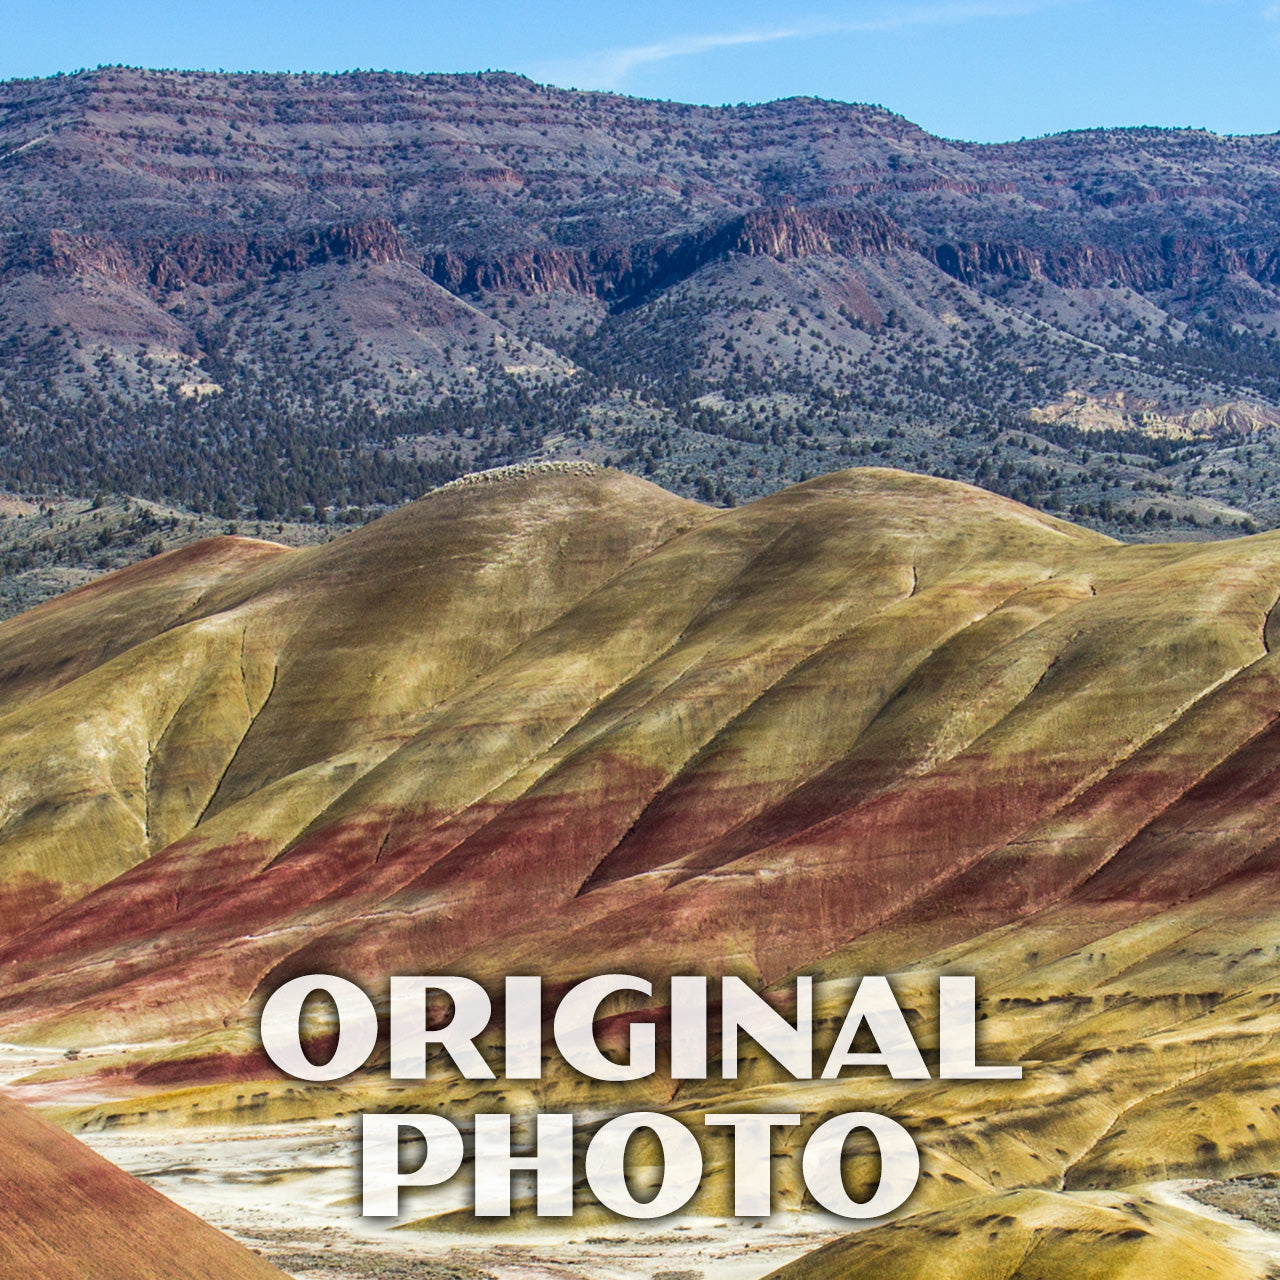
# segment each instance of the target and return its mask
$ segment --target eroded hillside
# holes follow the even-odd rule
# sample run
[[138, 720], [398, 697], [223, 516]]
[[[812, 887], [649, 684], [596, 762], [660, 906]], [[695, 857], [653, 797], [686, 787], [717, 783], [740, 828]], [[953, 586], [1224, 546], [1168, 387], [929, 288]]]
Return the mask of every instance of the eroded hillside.
[[6, 1156], [0, 1182], [0, 1274], [10, 1277], [30, 1276], [48, 1280], [81, 1280], [89, 1274], [100, 1280], [288, 1280], [282, 1272], [98, 1156], [71, 1137], [10, 1102], [0, 1098], [0, 1130]]
[[[542, 974], [552, 986], [595, 972], [734, 974], [781, 991], [797, 972], [814, 974], [821, 1034], [830, 1037], [857, 975], [887, 972], [926, 1048], [939, 972], [979, 975], [984, 1054], [1025, 1064], [1023, 1081], [795, 1081], [759, 1052], [736, 1082], [652, 1080], [606, 1088], [550, 1066], [541, 1082], [469, 1086], [441, 1065], [423, 1086], [398, 1087], [396, 1102], [473, 1111], [498, 1099], [514, 1109], [659, 1107], [690, 1119], [748, 1101], [804, 1114], [782, 1140], [778, 1203], [806, 1205], [791, 1156], [823, 1118], [857, 1105], [892, 1113], [914, 1133], [924, 1169], [911, 1209], [922, 1212], [1027, 1188], [1078, 1194], [1174, 1178], [1272, 1171], [1280, 1157], [1276, 841], [1280, 534], [1204, 544], [1127, 546], [968, 486], [881, 469], [837, 472], [728, 512], [697, 505], [628, 475], [578, 466], [458, 483], [324, 546], [295, 550], [237, 537], [213, 540], [114, 574], [0, 626], [5, 946], [0, 953], [0, 1034], [12, 1042], [141, 1046], [41, 1073], [15, 1086], [74, 1124], [253, 1122], [377, 1109], [388, 1101], [385, 1062], [338, 1086], [301, 1086], [269, 1068], [254, 1040], [264, 995], [293, 973], [343, 972], [381, 993], [390, 973]], [[1075, 1199], [1074, 1215], [1125, 1226], [1123, 1205]], [[727, 1173], [715, 1162], [702, 1204], [722, 1205]], [[851, 1186], [873, 1178], [871, 1157], [854, 1158]]]

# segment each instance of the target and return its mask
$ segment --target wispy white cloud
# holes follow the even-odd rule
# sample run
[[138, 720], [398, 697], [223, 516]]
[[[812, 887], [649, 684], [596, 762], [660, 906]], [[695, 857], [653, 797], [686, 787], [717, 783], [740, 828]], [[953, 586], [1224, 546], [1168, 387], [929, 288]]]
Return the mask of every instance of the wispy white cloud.
[[[636, 69], [675, 58], [698, 55], [725, 48], [841, 34], [882, 32], [905, 28], [952, 24], [986, 18], [1015, 17], [1059, 6], [1072, 0], [974, 0], [965, 2], [909, 6], [850, 19], [818, 18], [784, 26], [679, 36], [644, 44], [593, 52], [572, 59], [540, 64], [529, 69], [536, 78], [581, 88], [620, 89]], [[1280, 15], [1280, 3], [1272, 6]]]
[[1267, 44], [1272, 47], [1280, 46], [1280, 2], [1270, 2], [1261, 7], [1260, 16], [1265, 26], [1265, 34], [1264, 38]]
[[769, 43], [819, 33], [822, 29], [798, 26], [770, 30], [742, 31], [677, 37], [648, 44], [594, 52], [575, 59], [535, 69], [539, 79], [545, 77], [555, 82], [605, 89], [618, 88], [636, 67], [735, 46]]

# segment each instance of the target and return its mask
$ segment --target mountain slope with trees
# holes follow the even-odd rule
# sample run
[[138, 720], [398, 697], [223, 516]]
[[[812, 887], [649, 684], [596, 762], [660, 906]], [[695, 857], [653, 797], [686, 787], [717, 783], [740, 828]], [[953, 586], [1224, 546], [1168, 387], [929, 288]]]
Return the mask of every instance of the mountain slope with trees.
[[552, 89], [512, 75], [230, 75], [114, 69], [0, 84], [0, 485], [28, 497], [124, 493], [223, 521], [361, 520], [463, 472], [524, 459], [580, 457], [629, 469], [682, 494], [725, 506], [842, 465], [878, 463], [971, 482], [1128, 540], [1218, 537], [1280, 522], [1280, 139], [1153, 129], [1090, 131], [993, 146], [939, 140], [883, 108], [802, 99], [718, 109]]

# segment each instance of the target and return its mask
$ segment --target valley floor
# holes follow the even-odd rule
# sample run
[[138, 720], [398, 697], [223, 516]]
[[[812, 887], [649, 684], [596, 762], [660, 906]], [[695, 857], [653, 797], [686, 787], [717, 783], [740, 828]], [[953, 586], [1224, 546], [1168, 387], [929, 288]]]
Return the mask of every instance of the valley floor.
[[594, 1225], [476, 1233], [390, 1229], [373, 1225], [357, 1216], [357, 1146], [351, 1121], [264, 1126], [250, 1130], [140, 1128], [80, 1135], [96, 1151], [258, 1252], [298, 1280], [482, 1280], [686, 1280], [755, 1280], [846, 1232], [825, 1219], [780, 1214], [761, 1226], [750, 1220], [688, 1218], [651, 1224]]
[[[466, 1233], [379, 1226], [358, 1216], [358, 1146], [354, 1119], [241, 1128], [159, 1128], [144, 1126], [76, 1135], [95, 1151], [263, 1256], [297, 1280], [598, 1280], [754, 1280], [848, 1232], [843, 1226], [816, 1215], [778, 1214], [768, 1221], [692, 1218], [636, 1223]], [[64, 1058], [61, 1050], [0, 1045], [0, 1087]], [[447, 1198], [417, 1201], [409, 1218], [462, 1204], [466, 1191], [452, 1189]]]

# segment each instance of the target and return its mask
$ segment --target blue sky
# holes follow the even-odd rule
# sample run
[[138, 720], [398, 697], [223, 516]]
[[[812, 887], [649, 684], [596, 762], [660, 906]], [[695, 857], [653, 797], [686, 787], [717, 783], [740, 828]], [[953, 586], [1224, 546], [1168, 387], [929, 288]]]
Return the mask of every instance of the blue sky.
[[1164, 4], [1098, 0], [930, 0], [901, 4], [869, 0], [822, 0], [786, 5], [758, 0], [631, 0], [627, 3], [369, 0], [359, 5], [330, 0], [136, 0], [128, 5], [97, 0], [0, 0], [0, 78], [49, 74], [103, 63], [236, 69], [340, 70], [355, 67], [417, 71], [506, 69], [559, 85], [716, 104], [804, 95], [883, 104], [941, 136], [995, 141], [1073, 128], [1130, 124], [1188, 125], [1235, 133], [1280, 131], [1280, 3], [1275, 0], [1168, 0]]

